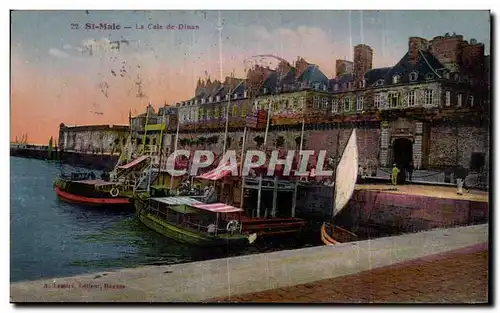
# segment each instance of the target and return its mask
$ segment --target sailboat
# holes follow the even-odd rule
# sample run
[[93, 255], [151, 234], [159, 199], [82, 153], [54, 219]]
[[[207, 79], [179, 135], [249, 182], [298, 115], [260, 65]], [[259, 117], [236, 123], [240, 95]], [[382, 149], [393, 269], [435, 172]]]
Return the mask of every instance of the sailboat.
[[[358, 151], [357, 144], [356, 129], [353, 129], [336, 169], [334, 189], [333, 196], [334, 198], [331, 218], [335, 217], [347, 204], [351, 198], [355, 188], [358, 172]], [[321, 228], [321, 239], [325, 245], [334, 245], [343, 242], [355, 240], [356, 235], [338, 226], [325, 222]]]

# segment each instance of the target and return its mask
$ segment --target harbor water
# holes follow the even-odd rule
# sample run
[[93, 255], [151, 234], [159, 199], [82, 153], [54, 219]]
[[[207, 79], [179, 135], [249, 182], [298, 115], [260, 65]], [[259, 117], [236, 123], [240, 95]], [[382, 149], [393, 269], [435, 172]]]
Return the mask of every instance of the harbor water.
[[[67, 203], [59, 200], [53, 189], [53, 183], [63, 167], [65, 172], [80, 170], [41, 160], [10, 157], [10, 176], [11, 201], [10, 214], [10, 278], [11, 282], [75, 275], [84, 273], [101, 272], [119, 268], [147, 265], [163, 265], [226, 257], [228, 256], [302, 247], [312, 245], [306, 241], [302, 242], [293, 241], [274, 246], [253, 246], [243, 251], [231, 252], [214, 249], [209, 250], [182, 244], [168, 239], [145, 227], [135, 216], [133, 212], [122, 212], [101, 208], [91, 208]], [[94, 171], [98, 178], [101, 173]]]

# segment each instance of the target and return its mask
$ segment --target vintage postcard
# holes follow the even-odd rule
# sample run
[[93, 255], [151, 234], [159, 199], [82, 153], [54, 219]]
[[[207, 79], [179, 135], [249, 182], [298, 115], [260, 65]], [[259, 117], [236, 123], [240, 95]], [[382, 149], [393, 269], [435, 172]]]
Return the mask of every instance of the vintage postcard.
[[488, 271], [490, 162], [491, 158], [491, 11], [262, 10], [127, 10], [12, 10], [11, 14], [10, 235], [10, 302], [15, 303], [37, 302], [282, 303], [490, 303]]

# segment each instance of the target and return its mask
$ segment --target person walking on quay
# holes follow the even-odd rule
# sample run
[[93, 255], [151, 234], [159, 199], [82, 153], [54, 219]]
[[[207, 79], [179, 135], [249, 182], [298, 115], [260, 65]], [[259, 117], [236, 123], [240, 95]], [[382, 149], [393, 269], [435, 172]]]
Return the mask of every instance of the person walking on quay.
[[397, 184], [397, 178], [400, 171], [396, 165], [397, 164], [393, 164], [391, 179], [392, 181], [392, 183], [395, 187]]
[[411, 181], [412, 181], [412, 177], [414, 169], [414, 167], [413, 162], [410, 162], [407, 170], [408, 174], [408, 180]]

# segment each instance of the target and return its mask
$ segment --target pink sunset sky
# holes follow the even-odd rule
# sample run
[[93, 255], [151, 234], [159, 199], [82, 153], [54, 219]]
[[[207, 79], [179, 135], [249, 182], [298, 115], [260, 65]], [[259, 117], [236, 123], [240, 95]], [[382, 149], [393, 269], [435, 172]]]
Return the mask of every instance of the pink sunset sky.
[[[11, 29], [11, 141], [27, 132], [29, 143], [46, 144], [51, 136], [57, 137], [60, 123], [71, 125], [100, 124], [127, 124], [129, 110], [134, 115], [142, 112], [149, 101], [157, 108], [165, 103], [170, 104], [192, 97], [197, 79], [209, 75], [213, 80], [232, 74], [244, 77], [246, 59], [257, 54], [273, 54], [292, 62], [300, 56], [317, 65], [329, 77], [335, 77], [335, 59], [352, 60], [352, 47], [360, 43], [369, 44], [374, 50], [374, 67], [393, 66], [407, 51], [409, 36], [419, 36], [430, 39], [448, 32], [462, 34], [466, 40], [474, 38], [485, 44], [487, 55], [490, 48], [490, 24], [488, 11], [85, 11], [13, 11]], [[120, 24], [120, 30], [85, 30], [85, 23], [98, 24], [102, 22]], [[175, 25], [184, 24], [198, 27], [192, 30], [159, 30], [147, 29], [149, 25]], [[137, 96], [137, 83], [142, 80], [143, 104]], [[112, 49], [112, 41], [122, 41], [119, 49]], [[222, 29], [220, 38], [217, 28], [221, 23]]]

